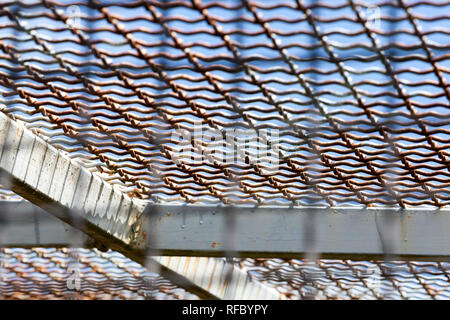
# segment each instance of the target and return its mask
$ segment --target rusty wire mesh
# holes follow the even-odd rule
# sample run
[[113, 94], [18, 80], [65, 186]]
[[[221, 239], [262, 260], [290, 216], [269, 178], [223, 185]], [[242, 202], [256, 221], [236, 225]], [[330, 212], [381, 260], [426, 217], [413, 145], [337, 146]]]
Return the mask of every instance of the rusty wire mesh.
[[365, 261], [335, 260], [320, 260], [311, 264], [304, 260], [258, 259], [246, 259], [238, 262], [241, 267], [247, 268], [254, 278], [274, 287], [281, 292], [289, 299], [335, 299], [339, 300], [358, 299], [449, 299], [449, 263], [439, 262]]
[[[447, 2], [379, 2], [380, 8], [392, 8], [393, 16], [380, 15], [381, 24], [393, 24], [393, 30], [370, 29], [361, 14], [362, 9], [352, 2], [340, 4], [265, 3], [171, 2], [91, 2], [91, 16], [85, 3], [44, 1], [27, 3], [4, 2], [1, 7], [1, 85], [5, 110], [49, 138], [49, 142], [89, 161], [91, 166], [110, 174], [110, 179], [124, 185], [127, 191], [141, 197], [170, 201], [275, 204], [305, 204], [306, 200], [332, 205], [349, 204], [380, 205], [428, 205], [441, 207], [449, 204], [448, 183], [448, 102], [450, 97], [445, 77], [448, 72], [448, 32], [445, 28]], [[265, 175], [260, 164], [237, 162], [225, 166], [212, 158], [186, 163], [174, 163], [173, 130], [183, 128], [192, 133], [195, 123], [219, 130], [238, 127], [257, 130], [272, 128], [279, 130], [279, 168], [276, 174]], [[82, 23], [76, 27], [68, 21], [67, 9], [74, 5], [79, 8]], [[191, 150], [199, 154], [205, 148], [197, 143]], [[402, 41], [388, 42], [392, 34], [398, 34]], [[235, 29], [236, 21], [244, 24], [243, 29]], [[238, 36], [242, 39], [239, 44], [232, 39]], [[166, 34], [164, 43], [159, 37], [162, 33]], [[309, 54], [317, 48], [315, 57]]]
[[[450, 203], [449, 122], [450, 94], [446, 78], [450, 70], [449, 57], [448, 1], [336, 1], [332, 3], [309, 1], [72, 1], [5, 1], [0, 4], [0, 85], [2, 111], [25, 124], [52, 144], [79, 159], [91, 170], [102, 172], [105, 179], [120, 186], [128, 194], [152, 202], [209, 203], [306, 206], [311, 205], [340, 206], [344, 205], [445, 207]], [[230, 129], [241, 128], [260, 133], [269, 129], [278, 131], [278, 139], [270, 142], [278, 149], [268, 157], [276, 158], [277, 170], [267, 173], [268, 163], [251, 161], [255, 146], [246, 149], [241, 160], [224, 162], [208, 149], [221, 149], [225, 154], [236, 147], [233, 141], [217, 143], [210, 139], [190, 140], [189, 158], [179, 159], [175, 131], [181, 131], [192, 137], [199, 125], [222, 136]], [[368, 16], [371, 9], [379, 10], [376, 18]], [[279, 264], [302, 264], [298, 259]], [[4, 197], [15, 197], [4, 190]]]
[[[95, 250], [79, 249], [80, 273], [83, 280], [80, 285], [80, 290], [70, 290], [67, 285], [67, 280], [72, 274], [69, 270], [71, 261], [70, 256], [70, 249], [41, 248], [29, 249], [14, 249], [2, 249], [4, 260], [2, 274], [4, 280], [0, 285], [1, 299], [115, 299], [147, 299], [151, 293], [152, 299], [198, 299], [198, 297], [178, 287], [166, 279], [159, 276], [150, 274], [145, 268], [116, 252], [103, 253]], [[145, 290], [149, 276], [155, 277], [156, 292], [149, 292]]]
[[[312, 266], [301, 260], [263, 259], [245, 259], [236, 263], [247, 270], [254, 280], [262, 281], [280, 291], [286, 299], [301, 299], [313, 295], [319, 299], [450, 299], [449, 289], [450, 265], [446, 263], [426, 262], [379, 262], [328, 260], [321, 260], [316, 266]], [[30, 249], [2, 249], [4, 260], [2, 272], [3, 280], [0, 284], [2, 299], [147, 299], [150, 294], [144, 287], [149, 275], [145, 268], [116, 252], [111, 251], [103, 253], [96, 250], [79, 249], [82, 282], [80, 290], [72, 291], [67, 286], [67, 280], [72, 274], [68, 271], [70, 264], [69, 249], [40, 248]], [[152, 299], [198, 299], [198, 297], [178, 287], [166, 279], [156, 276], [154, 280], [157, 290], [151, 293]], [[305, 279], [308, 275], [311, 279], [309, 284]]]

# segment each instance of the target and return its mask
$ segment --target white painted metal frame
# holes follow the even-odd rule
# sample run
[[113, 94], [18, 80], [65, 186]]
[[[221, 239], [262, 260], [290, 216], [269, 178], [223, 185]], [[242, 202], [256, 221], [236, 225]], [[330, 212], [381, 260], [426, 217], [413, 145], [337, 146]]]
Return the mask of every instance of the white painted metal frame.
[[74, 223], [73, 218], [77, 217], [82, 218], [83, 227], [88, 234], [93, 234], [101, 231], [109, 236], [103, 236], [108, 245], [121, 244], [135, 247], [144, 245], [136, 241], [140, 239], [139, 218], [145, 206], [136, 200], [130, 198], [105, 181], [97, 173], [92, 173], [75, 161], [40, 138], [35, 135], [21, 124], [0, 113], [0, 143], [2, 147], [0, 155], [0, 170], [2, 183], [18, 194], [70, 224]]
[[[203, 297], [217, 298], [279, 299], [283, 297], [276, 290], [249, 278], [246, 272], [230, 264], [223, 262], [211, 263], [208, 258], [158, 257], [146, 258], [146, 236], [144, 230], [143, 213], [146, 205], [129, 197], [102, 179], [100, 175], [91, 172], [31, 132], [20, 123], [0, 112], [0, 179], [1, 183], [31, 202], [69, 224], [80, 230], [99, 243], [120, 252], [134, 260], [147, 265], [157, 264], [159, 272]], [[197, 259], [203, 259], [199, 266]]]
[[20, 201], [0, 200], [0, 233], [1, 231], [0, 243], [0, 247], [69, 247], [75, 243], [83, 243], [85, 247], [94, 244], [79, 230], [75, 229], [36, 206], [24, 200]]
[[[376, 259], [391, 255], [405, 259], [450, 260], [450, 210], [440, 210], [410, 209], [406, 210], [365, 208], [290, 208], [270, 207], [248, 208], [239, 207], [232, 210], [224, 207], [159, 205], [157, 208], [147, 207], [148, 212], [145, 216], [153, 241], [148, 245], [153, 249], [165, 255], [184, 255], [221, 256], [230, 251], [239, 256], [268, 257], [305, 258], [305, 254], [318, 253], [322, 258], [357, 259]], [[231, 236], [226, 222], [233, 214], [233, 247], [225, 240]]]

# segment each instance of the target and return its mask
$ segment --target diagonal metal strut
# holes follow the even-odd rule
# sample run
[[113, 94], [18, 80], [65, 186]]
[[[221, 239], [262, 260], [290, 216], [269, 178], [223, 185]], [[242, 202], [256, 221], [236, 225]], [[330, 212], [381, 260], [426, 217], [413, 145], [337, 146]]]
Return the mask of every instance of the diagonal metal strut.
[[0, 182], [16, 193], [75, 228], [80, 230], [98, 243], [117, 251], [142, 264], [156, 264], [162, 275], [166, 276], [176, 283], [204, 298], [245, 299], [279, 299], [283, 297], [277, 291], [253, 279], [243, 270], [221, 260], [207, 258], [175, 257], [154, 257], [146, 258], [146, 224], [148, 220], [144, 219], [145, 203], [129, 197], [114, 186], [103, 180], [99, 174], [91, 172], [56, 148], [34, 134], [19, 122], [11, 119], [0, 111]]

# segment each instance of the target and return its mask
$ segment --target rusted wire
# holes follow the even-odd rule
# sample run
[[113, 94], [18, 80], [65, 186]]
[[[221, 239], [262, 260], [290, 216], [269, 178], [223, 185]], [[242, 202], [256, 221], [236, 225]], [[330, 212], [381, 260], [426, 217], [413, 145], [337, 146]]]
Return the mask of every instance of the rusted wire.
[[[264, 3], [246, 1], [229, 3], [192, 1], [134, 1], [123, 3], [91, 2], [92, 15], [81, 15], [79, 27], [70, 25], [67, 10], [70, 5], [88, 9], [90, 3], [79, 1], [62, 3], [46, 0], [39, 3], [4, 2], [0, 6], [1, 28], [0, 81], [7, 112], [48, 136], [50, 142], [76, 156], [82, 155], [89, 167], [97, 167], [131, 194], [147, 199], [170, 201], [265, 205], [270, 204], [301, 205], [312, 202], [331, 206], [347, 204], [412, 206], [427, 205], [442, 207], [449, 204], [450, 164], [448, 159], [449, 91], [446, 80], [449, 43], [426, 40], [439, 35], [444, 39], [450, 35], [450, 31], [441, 25], [429, 29], [429, 22], [449, 20], [443, 12], [450, 2], [423, 1], [410, 4], [389, 1], [376, 3], [379, 8], [389, 7], [404, 13], [410, 26], [389, 30], [368, 26], [359, 4], [353, 2], [333, 4], [315, 3], [309, 6], [300, 1]], [[245, 161], [223, 164], [205, 151], [208, 146], [204, 141], [192, 141], [192, 153], [207, 155], [201, 161], [177, 162], [172, 135], [174, 131], [183, 129], [192, 134], [197, 123], [224, 134], [227, 128], [249, 128], [258, 132], [268, 128], [280, 130], [279, 169], [270, 175], [263, 174], [264, 165]], [[380, 43], [378, 39], [394, 35], [414, 36], [417, 41]], [[318, 26], [346, 22], [354, 26], [321, 30]], [[402, 64], [419, 62], [422, 67], [394, 68], [393, 63]], [[401, 15], [380, 17], [382, 22], [400, 22]], [[423, 6], [430, 8], [432, 15], [419, 14], [417, 8]], [[353, 37], [358, 40], [345, 42], [333, 41], [334, 37]], [[324, 54], [309, 56], [301, 54], [321, 48]], [[237, 35], [258, 40], [238, 42], [234, 40]], [[392, 56], [384, 52], [394, 47], [399, 54]], [[241, 9], [245, 14], [238, 16], [228, 14]], [[311, 38], [312, 42], [299, 41], [299, 36]], [[317, 9], [334, 13], [315, 15]], [[166, 33], [165, 40], [152, 38]], [[235, 29], [238, 22], [247, 27]], [[160, 13], [161, 8], [168, 12], [164, 17]], [[176, 10], [190, 14], [172, 14]], [[88, 27], [82, 22], [96, 22]], [[290, 13], [282, 16], [270, 12]], [[39, 128], [39, 124], [46, 121], [44, 128]], [[425, 90], [430, 86], [440, 90]]]
[[273, 286], [285, 294], [287, 298], [296, 299], [303, 299], [308, 293], [301, 289], [306, 285], [304, 274], [309, 274], [312, 280], [312, 287], [317, 290], [316, 299], [443, 299], [448, 293], [448, 264], [433, 262], [359, 261], [337, 260], [319, 260], [317, 266], [311, 267], [308, 261], [297, 260], [265, 259], [244, 259], [237, 262], [244, 268], [248, 269], [254, 278]]
[[[157, 202], [224, 203], [233, 209], [239, 204], [305, 206], [315, 205], [420, 206], [446, 207], [450, 202], [450, 165], [449, 160], [450, 90], [446, 78], [450, 72], [450, 31], [448, 27], [450, 1], [377, 1], [373, 4], [382, 9], [378, 27], [370, 25], [363, 3], [350, 0], [334, 3], [291, 1], [121, 1], [43, 1], [36, 2], [3, 1], [0, 5], [0, 105], [2, 110], [93, 170], [100, 170], [106, 180], [117, 184], [130, 195]], [[448, 265], [441, 263], [328, 261], [312, 255], [313, 261], [270, 259], [228, 260], [245, 268], [258, 279], [283, 291], [288, 298], [448, 298]], [[179, 162], [173, 134], [178, 130], [193, 136], [199, 124], [205, 130], [216, 130], [223, 139], [230, 128], [253, 129], [258, 135], [267, 129], [279, 130], [277, 170], [265, 174], [266, 164], [249, 161], [254, 150], [243, 150], [246, 159], [223, 163], [208, 151], [208, 141], [191, 139], [191, 153], [204, 158]], [[29, 288], [39, 291], [39, 297], [65, 297], [65, 279], [51, 272], [48, 288], [36, 279], [25, 279], [24, 265], [40, 273], [46, 266], [36, 258], [21, 260], [20, 248], [2, 252], [6, 260], [18, 264], [5, 267], [21, 279], [2, 282], [2, 294], [8, 298], [23, 297]], [[185, 293], [156, 276], [143, 276], [124, 285], [111, 280], [111, 274], [98, 266], [92, 270], [106, 278], [91, 292], [89, 280], [84, 298], [98, 298], [98, 294], [118, 298], [134, 297], [184, 297]], [[54, 257], [61, 252], [28, 250], [25, 255], [42, 255], [55, 261], [55, 269], [65, 264]], [[80, 25], [73, 25], [69, 10], [73, 5], [81, 10]], [[371, 275], [365, 272], [371, 268], [379, 273], [381, 287], [373, 288]], [[233, 221], [229, 220], [225, 241], [232, 252]], [[221, 147], [230, 150], [236, 146], [226, 139]], [[88, 253], [83, 252], [80, 261], [89, 264]], [[5, 190], [0, 190], [0, 197], [14, 197]], [[142, 279], [152, 279], [150, 287], [143, 284]], [[140, 291], [144, 287], [152, 291], [150, 296]], [[127, 263], [121, 260], [117, 267], [124, 269]], [[126, 289], [116, 294], [114, 288]], [[111, 262], [101, 263], [109, 269]], [[382, 27], [387, 22], [392, 28]]]
[[[155, 290], [151, 299], [198, 299], [198, 297], [176, 286], [168, 280], [156, 275], [150, 275], [145, 268], [115, 252], [102, 253], [98, 251], [85, 249], [78, 249], [81, 282], [78, 299], [146, 299], [148, 294], [144, 289], [146, 281], [145, 277], [152, 276]], [[5, 281], [0, 284], [4, 299], [72, 299], [72, 294], [67, 287], [67, 279], [70, 275], [69, 268], [71, 262], [70, 249], [65, 248], [61, 249], [47, 248], [25, 249], [13, 248], [15, 249], [1, 249], [4, 257], [4, 263], [2, 269]]]

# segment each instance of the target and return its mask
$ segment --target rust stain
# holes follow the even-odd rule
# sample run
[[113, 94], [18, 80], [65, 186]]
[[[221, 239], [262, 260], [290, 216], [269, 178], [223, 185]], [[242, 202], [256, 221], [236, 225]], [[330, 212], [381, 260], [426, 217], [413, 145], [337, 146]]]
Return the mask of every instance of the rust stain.
[[212, 248], [214, 248], [221, 243], [217, 242], [212, 242], [211, 245]]
[[132, 191], [130, 191], [126, 193], [128, 197], [133, 198], [142, 199], [142, 195], [138, 192], [140, 191], [134, 190]]
[[[156, 220], [159, 222], [163, 221], [161, 220], [166, 216], [161, 216]], [[170, 212], [166, 214], [167, 217], [171, 217], [172, 215]]]

